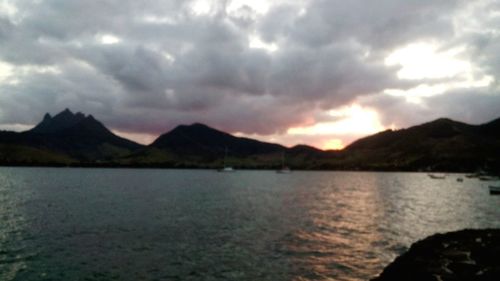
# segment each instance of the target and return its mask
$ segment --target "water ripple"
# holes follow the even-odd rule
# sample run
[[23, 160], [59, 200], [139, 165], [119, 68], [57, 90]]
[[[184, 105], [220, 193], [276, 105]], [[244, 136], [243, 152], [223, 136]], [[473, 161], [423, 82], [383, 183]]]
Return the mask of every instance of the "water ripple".
[[267, 280], [367, 280], [377, 274], [387, 263], [406, 250], [412, 242], [434, 233], [465, 228], [500, 227], [500, 198], [489, 196], [485, 184], [469, 179], [458, 185], [451, 174], [447, 180], [432, 181], [423, 173], [368, 173], [296, 172], [286, 175], [260, 171], [239, 172], [228, 175], [207, 171], [136, 170], [0, 168], [0, 280]]

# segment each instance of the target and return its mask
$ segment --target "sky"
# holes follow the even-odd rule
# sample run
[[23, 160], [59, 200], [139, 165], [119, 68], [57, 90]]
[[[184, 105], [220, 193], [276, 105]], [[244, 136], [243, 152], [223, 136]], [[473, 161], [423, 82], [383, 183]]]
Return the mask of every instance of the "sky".
[[118, 134], [146, 144], [178, 125], [199, 122], [234, 134], [288, 145], [307, 144], [326, 149], [340, 149], [354, 140], [383, 130], [403, 128], [444, 117], [474, 124], [485, 123], [500, 116], [500, 0], [380, 0], [376, 1], [304, 0], [223, 0], [219, 1], [129, 0], [78, 1], [70, 0], [0, 0], [0, 130], [26, 130], [40, 121], [46, 112], [55, 114], [66, 108], [92, 115]]

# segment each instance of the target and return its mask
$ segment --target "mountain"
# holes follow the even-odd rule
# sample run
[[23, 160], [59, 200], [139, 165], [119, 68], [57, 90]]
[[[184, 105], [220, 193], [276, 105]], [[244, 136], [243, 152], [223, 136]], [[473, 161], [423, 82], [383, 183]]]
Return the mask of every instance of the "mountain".
[[162, 135], [151, 144], [151, 147], [170, 150], [170, 151], [178, 154], [195, 153], [203, 153], [207, 154], [220, 155], [224, 153], [227, 147], [231, 155], [238, 156], [246, 156], [260, 154], [273, 153], [283, 151], [286, 147], [276, 144], [268, 143], [246, 138], [236, 137], [224, 132], [214, 129], [202, 124], [197, 123], [190, 125], [181, 125], [169, 132]]
[[52, 117], [47, 113], [41, 122], [32, 129], [21, 133], [0, 131], [0, 165], [75, 165], [102, 166], [163, 167], [200, 168], [218, 168], [222, 166], [227, 151], [226, 163], [237, 168], [274, 169], [280, 167], [284, 156], [285, 164], [293, 169], [420, 171], [474, 171], [480, 169], [486, 169], [500, 173], [500, 118], [481, 125], [471, 125], [443, 118], [405, 129], [385, 131], [357, 140], [341, 151], [325, 151], [306, 145], [299, 145], [289, 148], [276, 144], [235, 136], [201, 124], [181, 125], [157, 138], [151, 145], [144, 146], [115, 135], [92, 116], [79, 113], [73, 113], [67, 109]]
[[[279, 163], [278, 159], [282, 152], [288, 149], [284, 146], [277, 144], [263, 142], [247, 138], [239, 137], [214, 129], [203, 124], [196, 123], [191, 125], [181, 125], [166, 133], [157, 138], [154, 142], [145, 149], [134, 155], [128, 158], [129, 163], [139, 163], [150, 164], [161, 163], [176, 166], [215, 167], [221, 165], [227, 151], [228, 158], [231, 165], [250, 167], [260, 167], [273, 166]], [[269, 157], [274, 158], [271, 163]]]
[[498, 167], [500, 158], [500, 118], [489, 123], [476, 126], [454, 121], [446, 118], [442, 118], [428, 123], [396, 131], [388, 130], [356, 141], [344, 149], [343, 154], [345, 158], [342, 164], [346, 167], [353, 167], [378, 170], [382, 169], [393, 170], [435, 170], [472, 171], [479, 168]]
[[30, 132], [44, 134], [56, 133], [75, 126], [80, 122], [81, 122], [86, 118], [85, 115], [79, 112], [74, 115], [69, 109], [65, 109], [65, 110], [58, 114], [52, 118], [50, 114], [46, 113], [42, 121], [32, 129], [31, 128]]
[[500, 118], [499, 118], [483, 125], [479, 126], [479, 129], [480, 133], [487, 136], [499, 138], [500, 136]]
[[[12, 163], [25, 162], [42, 163], [46, 161], [44, 158], [50, 159], [49, 163], [54, 164], [58, 163], [62, 164], [84, 162], [109, 161], [117, 157], [126, 155], [143, 147], [139, 144], [115, 135], [91, 115], [86, 116], [79, 112], [75, 114], [67, 109], [52, 117], [47, 113], [41, 122], [32, 129], [21, 133], [7, 132], [0, 133], [0, 143], [3, 148], [0, 156], [0, 160], [7, 161], [6, 158]], [[13, 152], [7, 148], [14, 148]]]
[[162, 135], [146, 148], [123, 159], [126, 164], [131, 165], [177, 167], [218, 168], [222, 166], [227, 149], [226, 164], [239, 168], [258, 169], [276, 169], [281, 167], [284, 155], [286, 165], [294, 169], [321, 169], [337, 157], [337, 152], [324, 151], [307, 145], [298, 145], [290, 148], [277, 144], [264, 142], [246, 138], [234, 136], [199, 123], [189, 125], [181, 125]]

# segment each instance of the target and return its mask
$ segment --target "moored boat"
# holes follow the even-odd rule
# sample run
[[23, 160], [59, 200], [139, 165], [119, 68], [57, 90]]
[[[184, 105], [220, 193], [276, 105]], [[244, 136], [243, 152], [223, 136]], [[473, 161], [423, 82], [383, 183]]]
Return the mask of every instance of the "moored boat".
[[220, 172], [233, 172], [235, 171], [232, 167], [226, 166], [228, 167], [225, 167], [221, 169], [217, 170]]
[[500, 195], [500, 186], [489, 186], [489, 191], [491, 195]]
[[432, 179], [444, 179], [447, 177], [444, 175], [432, 174], [428, 174], [428, 176]]
[[277, 173], [284, 174], [289, 174], [291, 171], [289, 167], [285, 165], [285, 155], [283, 151], [282, 156], [282, 163], [281, 168], [276, 171]]
[[227, 165], [227, 160], [228, 150], [226, 146], [225, 151], [225, 153], [223, 163], [223, 168], [222, 168], [216, 171], [221, 172], [235, 172], [235, 169], [234, 171], [233, 167]]
[[291, 172], [290, 168], [286, 167], [283, 167], [275, 172], [282, 174], [287, 174], [291, 173]]
[[479, 180], [484, 181], [493, 181], [497, 180], [497, 178], [492, 176], [481, 176], [480, 175]]

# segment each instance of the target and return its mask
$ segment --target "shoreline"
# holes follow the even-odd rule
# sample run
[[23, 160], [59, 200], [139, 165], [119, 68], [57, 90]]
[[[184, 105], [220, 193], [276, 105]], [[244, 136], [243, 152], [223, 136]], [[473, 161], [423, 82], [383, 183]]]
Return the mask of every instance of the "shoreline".
[[[180, 165], [137, 165], [115, 164], [98, 164], [94, 163], [62, 164], [58, 163], [50, 164], [41, 164], [35, 163], [31, 164], [23, 163], [0, 163], [0, 167], [16, 167], [39, 168], [92, 168], [115, 169], [161, 169], [182, 170], [186, 169], [193, 170], [217, 170], [221, 168], [221, 166], [202, 166]], [[390, 172], [413, 173], [440, 173], [463, 174], [473, 173], [477, 171], [467, 170], [436, 170], [424, 171], [408, 169], [376, 169], [336, 168], [329, 169], [325, 168], [310, 168], [290, 167], [292, 171], [310, 171], [341, 172]], [[238, 166], [232, 166], [236, 170], [249, 170], [274, 171], [279, 170], [281, 166], [252, 167]]]
[[441, 234], [441, 233], [430, 236], [412, 244], [408, 251], [398, 257], [383, 270], [379, 275], [370, 281], [399, 281], [403, 280], [412, 281], [446, 281], [444, 280], [469, 281], [473, 280], [482, 281], [487, 281], [500, 280], [500, 229], [467, 229], [458, 231]]

